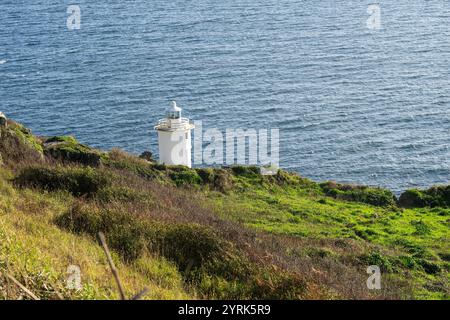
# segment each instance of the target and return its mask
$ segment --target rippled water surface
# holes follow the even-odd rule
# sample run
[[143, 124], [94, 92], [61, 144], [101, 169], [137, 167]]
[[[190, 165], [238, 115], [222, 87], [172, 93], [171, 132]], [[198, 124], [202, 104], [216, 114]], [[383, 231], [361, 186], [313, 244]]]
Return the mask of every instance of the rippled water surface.
[[[382, 29], [374, 32], [366, 27], [368, 1], [234, 0], [151, 0], [118, 1], [80, 0], [68, 1], [0, 0], [0, 110], [33, 129], [37, 135], [72, 134], [85, 143], [107, 149], [117, 146], [136, 153], [149, 149], [156, 151], [156, 137], [152, 127], [172, 99], [177, 100], [189, 117], [203, 121], [204, 127], [231, 128], [280, 128], [281, 166], [317, 180], [333, 179], [340, 181], [386, 186], [398, 191], [413, 186], [426, 186], [450, 181], [450, 3], [446, 1], [380, 1]], [[68, 31], [66, 7], [77, 3], [81, 9], [81, 30]]]

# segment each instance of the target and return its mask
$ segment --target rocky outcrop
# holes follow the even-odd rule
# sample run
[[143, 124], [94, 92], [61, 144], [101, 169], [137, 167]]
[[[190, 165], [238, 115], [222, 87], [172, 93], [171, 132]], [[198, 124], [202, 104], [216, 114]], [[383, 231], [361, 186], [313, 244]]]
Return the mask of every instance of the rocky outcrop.
[[74, 137], [68, 136], [55, 136], [57, 137], [46, 138], [43, 144], [44, 148], [44, 153], [48, 156], [64, 162], [72, 162], [77, 163], [88, 166], [100, 166], [102, 162], [102, 157], [104, 154], [99, 151], [82, 144], [77, 141]]

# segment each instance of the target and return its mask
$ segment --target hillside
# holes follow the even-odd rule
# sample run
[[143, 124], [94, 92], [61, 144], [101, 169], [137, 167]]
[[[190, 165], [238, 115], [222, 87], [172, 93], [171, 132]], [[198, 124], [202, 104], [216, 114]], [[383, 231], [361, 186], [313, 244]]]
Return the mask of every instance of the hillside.
[[[105, 235], [127, 296], [131, 297], [147, 287], [146, 299], [450, 299], [450, 187], [437, 187], [426, 190], [408, 190], [398, 199], [388, 190], [369, 187], [344, 185], [332, 182], [317, 183], [293, 173], [280, 170], [275, 176], [262, 176], [257, 167], [244, 167], [189, 169], [185, 167], [159, 165], [152, 160], [149, 154], [139, 157], [117, 150], [105, 152], [85, 146], [72, 137], [36, 137], [25, 127], [9, 119], [6, 127], [0, 128], [0, 299], [31, 298], [12, 278], [42, 299], [118, 299], [118, 292], [98, 238], [99, 231]], [[382, 272], [382, 290], [368, 290], [366, 268], [371, 265], [379, 265]], [[80, 267], [82, 287], [77, 290], [67, 288], [68, 269], [71, 265]]]

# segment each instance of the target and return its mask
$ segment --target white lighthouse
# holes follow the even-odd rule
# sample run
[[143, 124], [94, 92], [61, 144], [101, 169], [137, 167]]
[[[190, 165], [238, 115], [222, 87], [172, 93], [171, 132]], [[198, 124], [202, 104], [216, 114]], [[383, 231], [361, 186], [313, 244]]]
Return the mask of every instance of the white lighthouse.
[[184, 165], [190, 167], [192, 166], [191, 161], [191, 130], [195, 128], [189, 119], [180, 117], [182, 109], [178, 107], [175, 101], [173, 101], [170, 107], [166, 111], [166, 118], [159, 120], [157, 125], [154, 127], [158, 134], [159, 153], [160, 163], [171, 165]]

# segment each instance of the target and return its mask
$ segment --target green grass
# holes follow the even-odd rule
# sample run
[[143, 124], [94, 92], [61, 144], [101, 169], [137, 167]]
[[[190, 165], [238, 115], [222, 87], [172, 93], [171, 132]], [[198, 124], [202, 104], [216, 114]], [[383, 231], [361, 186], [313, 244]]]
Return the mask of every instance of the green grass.
[[65, 162], [80, 163], [78, 164], [93, 166], [99, 166], [103, 162], [107, 160], [107, 155], [104, 153], [89, 147], [79, 142], [74, 137], [70, 136], [56, 136], [48, 138], [44, 141], [44, 150], [46, 154], [52, 157]]
[[10, 122], [10, 125], [9, 130], [11, 130], [15, 133], [17, 137], [19, 137], [23, 143], [27, 145], [36, 151], [40, 153], [43, 153], [43, 148], [42, 144], [36, 137], [32, 135], [31, 131], [26, 128], [22, 125], [14, 122]]
[[[60, 213], [69, 209], [73, 200], [68, 193], [42, 193], [26, 189], [20, 190], [14, 188], [6, 181], [12, 177], [8, 171], [0, 169], [0, 239], [0, 274], [11, 274], [41, 299], [58, 299], [57, 292], [67, 299], [117, 299], [118, 295], [115, 283], [111, 274], [104, 254], [100, 246], [88, 237], [71, 233], [58, 228], [53, 222]], [[184, 299], [195, 298], [194, 294], [188, 294], [185, 290], [181, 275], [173, 264], [162, 258], [144, 255], [132, 263], [125, 264], [117, 254], [113, 255], [128, 298], [146, 287], [150, 288], [146, 299]], [[77, 265], [81, 268], [82, 290], [69, 290], [66, 285], [67, 277], [67, 268], [71, 265]], [[28, 298], [24, 293], [14, 287], [9, 287], [3, 283], [4, 277], [0, 276], [0, 298], [16, 298], [20, 296]]]
[[80, 196], [84, 195], [88, 196], [92, 196], [98, 193], [102, 189], [107, 188], [112, 184], [113, 174], [104, 171], [96, 170], [90, 167], [61, 167], [34, 166], [23, 169], [14, 180], [17, 185], [24, 187], [39, 188], [48, 191], [56, 191], [58, 190], [67, 191], [75, 196]]
[[150, 252], [173, 262], [189, 286], [194, 288], [201, 297], [208, 298], [235, 299], [285, 299], [302, 297], [307, 285], [300, 277], [284, 273], [274, 272], [269, 268], [260, 266], [250, 261], [229, 242], [218, 236], [212, 229], [196, 224], [177, 224], [157, 223], [141, 217], [134, 217], [122, 211], [107, 210], [92, 204], [78, 204], [70, 210], [56, 219], [56, 224], [72, 232], [91, 235], [94, 240], [99, 231], [109, 235], [109, 246], [117, 251], [126, 261], [131, 262], [139, 258], [146, 252]]
[[[343, 185], [331, 182], [320, 184], [295, 174], [280, 170], [274, 176], [262, 176], [256, 166], [190, 169], [185, 167], [160, 165], [116, 149], [106, 153], [81, 145], [74, 137], [56, 137], [39, 140], [24, 128], [17, 125], [7, 132], [3, 128], [0, 149], [5, 165], [0, 168], [0, 298], [17, 299], [27, 295], [7, 280], [6, 274], [12, 275], [43, 299], [56, 299], [61, 295], [66, 299], [113, 299], [119, 297], [97, 237], [99, 231], [105, 233], [128, 297], [148, 286], [151, 292], [145, 298], [156, 299], [206, 298], [243, 299], [450, 299], [450, 294], [450, 210], [447, 206], [447, 187], [413, 192], [414, 198], [401, 198], [398, 204], [390, 191], [371, 187]], [[369, 291], [365, 286], [367, 265], [378, 264], [382, 271], [382, 291]], [[77, 291], [66, 289], [67, 269], [71, 265], [79, 265], [82, 271], [82, 289]], [[30, 139], [43, 148], [44, 156], [40, 153]]]
[[[414, 209], [386, 208], [338, 200], [323, 195], [313, 189], [293, 186], [273, 187], [254, 186], [224, 196], [216, 193], [210, 193], [209, 197], [218, 214], [255, 229], [277, 234], [316, 239], [353, 239], [360, 242], [369, 243], [399, 252], [401, 259], [395, 254], [389, 257], [398, 274], [408, 268], [417, 283], [422, 283], [415, 292], [417, 297], [428, 298], [449, 298], [449, 281], [448, 264], [441, 257], [450, 251], [449, 215], [446, 210], [440, 211], [433, 209]], [[440, 293], [422, 288], [436, 282], [441, 284]]]

